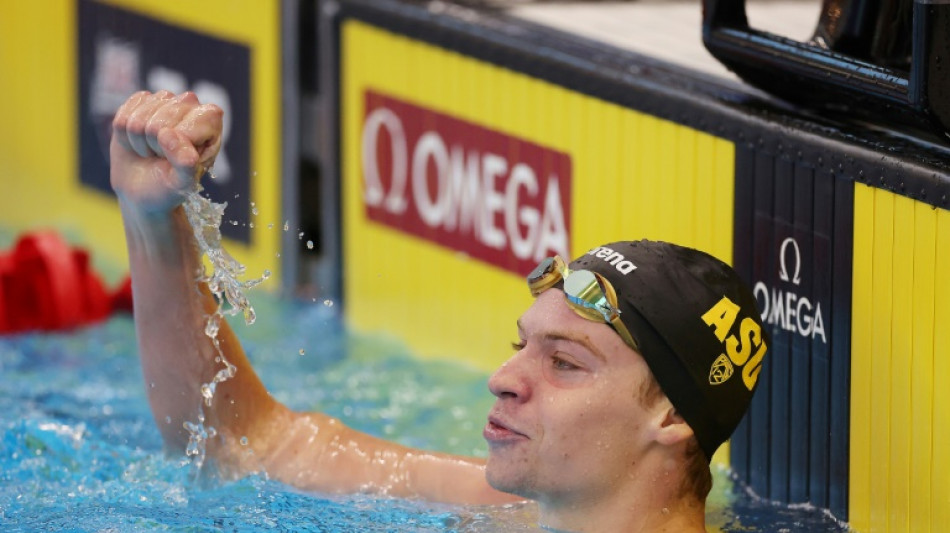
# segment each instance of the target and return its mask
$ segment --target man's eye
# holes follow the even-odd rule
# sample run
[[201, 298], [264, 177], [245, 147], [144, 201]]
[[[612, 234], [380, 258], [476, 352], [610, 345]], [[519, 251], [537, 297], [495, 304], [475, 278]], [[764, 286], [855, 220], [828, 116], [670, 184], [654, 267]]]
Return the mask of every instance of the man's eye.
[[579, 366], [563, 358], [556, 356], [551, 356], [551, 367], [555, 370], [562, 371], [566, 371], [577, 370], [581, 368]]
[[522, 340], [519, 340], [519, 341], [511, 343], [512, 349], [516, 351], [519, 351], [525, 348], [526, 344], [526, 342]]
[[569, 353], [553, 351], [541, 358], [541, 372], [547, 382], [558, 388], [574, 388], [589, 384], [597, 375], [595, 369], [585, 364], [583, 360], [576, 359]]

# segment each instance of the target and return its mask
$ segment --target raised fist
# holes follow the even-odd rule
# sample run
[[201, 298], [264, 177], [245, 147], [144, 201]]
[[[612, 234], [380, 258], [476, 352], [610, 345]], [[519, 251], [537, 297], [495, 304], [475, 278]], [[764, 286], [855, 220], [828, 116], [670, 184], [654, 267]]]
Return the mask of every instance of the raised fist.
[[201, 105], [194, 93], [188, 92], [176, 96], [166, 90], [153, 93], [142, 91], [131, 96], [118, 110], [113, 121], [113, 131], [110, 152], [111, 167], [110, 172], [111, 185], [124, 206], [136, 209], [148, 214], [167, 212], [181, 203], [188, 192], [194, 189], [198, 179], [212, 165], [221, 145], [223, 110], [212, 104]]

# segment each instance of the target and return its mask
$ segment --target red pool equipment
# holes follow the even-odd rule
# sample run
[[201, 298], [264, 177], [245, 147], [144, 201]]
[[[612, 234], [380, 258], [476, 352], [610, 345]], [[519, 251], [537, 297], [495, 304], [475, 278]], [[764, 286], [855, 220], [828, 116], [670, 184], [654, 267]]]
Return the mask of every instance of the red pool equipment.
[[22, 235], [10, 251], [0, 251], [0, 334], [37, 330], [64, 330], [100, 321], [116, 311], [131, 310], [131, 286], [128, 278], [114, 291], [109, 291], [91, 267], [89, 253], [84, 249], [71, 247], [54, 231], [39, 231]]

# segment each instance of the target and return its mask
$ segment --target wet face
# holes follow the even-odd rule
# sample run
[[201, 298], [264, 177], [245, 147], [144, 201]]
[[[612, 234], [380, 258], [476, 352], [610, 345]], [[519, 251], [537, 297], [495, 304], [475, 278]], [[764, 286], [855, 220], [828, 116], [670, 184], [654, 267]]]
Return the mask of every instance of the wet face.
[[651, 421], [658, 416], [660, 406], [643, 407], [639, 399], [641, 386], [649, 376], [649, 370], [641, 356], [627, 346], [608, 325], [583, 319], [570, 310], [561, 291], [553, 289], [541, 294], [518, 322], [519, 341], [515, 355], [492, 375], [488, 386], [497, 399], [484, 432], [490, 451], [487, 467], [487, 479], [494, 488], [552, 504], [566, 504], [588, 498], [599, 498], [621, 486], [649, 445]]

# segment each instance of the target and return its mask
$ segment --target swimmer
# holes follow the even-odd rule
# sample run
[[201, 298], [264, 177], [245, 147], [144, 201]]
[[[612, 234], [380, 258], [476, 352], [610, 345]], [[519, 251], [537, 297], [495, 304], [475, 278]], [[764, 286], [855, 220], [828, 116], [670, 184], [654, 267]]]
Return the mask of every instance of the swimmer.
[[[545, 260], [528, 275], [528, 288], [536, 298], [518, 321], [514, 355], [489, 378], [489, 389], [496, 399], [484, 429], [489, 451], [487, 460], [416, 450], [355, 431], [325, 414], [293, 411], [275, 400], [260, 382], [232, 329], [223, 321], [218, 337], [223, 354], [237, 368], [234, 377], [219, 384], [210, 406], [204, 408], [205, 425], [218, 431], [207, 443], [207, 454], [222, 475], [232, 478], [257, 471], [304, 490], [322, 492], [365, 492], [465, 504], [498, 504], [536, 500], [542, 526], [561, 531], [705, 531], [705, 501], [712, 484], [708, 460], [734, 429], [747, 408], [756, 384], [768, 342], [751, 294], [731, 268], [704, 253], [667, 243], [639, 241], [603, 245], [569, 263], [556, 256]], [[214, 161], [221, 145], [222, 111], [217, 106], [200, 104], [193, 93], [176, 94], [137, 92], [115, 114], [111, 147], [111, 184], [118, 197], [126, 233], [134, 296], [134, 319], [149, 402], [168, 451], [180, 455], [190, 439], [182, 423], [197, 420], [203, 400], [199, 388], [219, 370], [218, 352], [204, 332], [205, 319], [218, 306], [207, 285], [195, 282], [201, 264], [194, 237], [181, 205], [186, 195]]]

